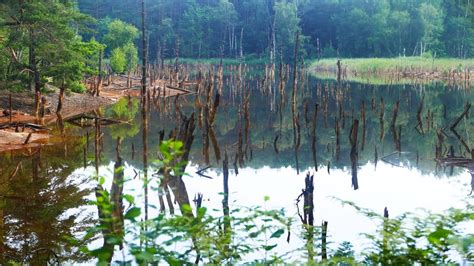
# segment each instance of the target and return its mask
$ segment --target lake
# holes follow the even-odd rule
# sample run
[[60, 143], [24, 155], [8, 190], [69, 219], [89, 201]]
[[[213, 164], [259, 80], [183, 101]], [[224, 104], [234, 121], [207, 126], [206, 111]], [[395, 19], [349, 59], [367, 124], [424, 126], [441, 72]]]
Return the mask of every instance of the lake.
[[[351, 242], [357, 255], [370, 245], [361, 233], [375, 233], [380, 224], [360, 213], [346, 201], [383, 215], [386, 207], [391, 218], [409, 212], [423, 215], [426, 211], [441, 213], [450, 208], [463, 208], [473, 203], [471, 194], [474, 184], [474, 163], [453, 164], [450, 158], [472, 159], [474, 144], [474, 120], [472, 116], [464, 116], [452, 131], [450, 127], [474, 100], [473, 87], [439, 82], [371, 84], [320, 79], [302, 71], [294, 92], [291, 70], [282, 76], [286, 83], [280, 86], [279, 78], [268, 74], [268, 70], [250, 69], [238, 76], [236, 67], [225, 67], [220, 85], [218, 77], [211, 86], [208, 78], [201, 78], [202, 84], [188, 87], [194, 92], [199, 87], [199, 93], [164, 99], [152, 99], [144, 116], [138, 99], [124, 98], [114, 105], [88, 115], [128, 122], [118, 124], [105, 120], [78, 119], [64, 123], [64, 127], [51, 125], [54, 143], [37, 149], [2, 153], [0, 164], [0, 251], [6, 258], [27, 262], [48, 261], [92, 262], [76, 248], [84, 244], [92, 248], [102, 246], [100, 234], [88, 243], [72, 242], [68, 239], [83, 236], [87, 228], [97, 225], [98, 207], [87, 202], [95, 201], [99, 187], [116, 196], [133, 195], [137, 206], [142, 209], [141, 218], [154, 217], [163, 211], [168, 216], [178, 212], [185, 202], [195, 208], [193, 199], [202, 194], [202, 206], [215, 216], [222, 216], [223, 198], [227, 198], [230, 211], [243, 207], [262, 206], [267, 209], [284, 209], [285, 216], [293, 219], [290, 229], [292, 236], [290, 241], [277, 240], [278, 246], [270, 251], [279, 254], [294, 251], [286, 256], [293, 261], [305, 261], [307, 254], [299, 212], [306, 208], [301, 197], [298, 208], [296, 203], [303, 190], [307, 174], [314, 175], [314, 225], [327, 221], [328, 253], [345, 241]], [[195, 120], [194, 138], [191, 142], [186, 173], [178, 183], [170, 180], [169, 189], [159, 182], [160, 141], [182, 133], [182, 117], [190, 117], [193, 112]], [[270, 254], [255, 252], [246, 256], [246, 260], [261, 259]], [[223, 160], [227, 155], [229, 172], [228, 182], [224, 182]], [[116, 247], [114, 261], [130, 257]], [[116, 178], [126, 181], [121, 189], [111, 189]], [[462, 225], [465, 233], [474, 233], [474, 224]], [[96, 181], [97, 171], [103, 179], [101, 185]], [[123, 176], [116, 174], [123, 167]], [[199, 75], [195, 73], [192, 77], [199, 80]], [[221, 90], [218, 100], [214, 96]], [[133, 243], [132, 236], [125, 237]], [[149, 182], [144, 185], [145, 175]]]

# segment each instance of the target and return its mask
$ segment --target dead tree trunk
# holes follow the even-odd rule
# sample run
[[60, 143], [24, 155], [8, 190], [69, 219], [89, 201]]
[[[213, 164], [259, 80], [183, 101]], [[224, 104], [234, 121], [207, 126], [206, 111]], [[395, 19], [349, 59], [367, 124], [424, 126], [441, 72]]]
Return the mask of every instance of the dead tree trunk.
[[342, 60], [338, 59], [337, 64], [337, 81], [339, 85], [339, 82], [340, 84], [342, 71], [341, 66], [341, 61]]
[[322, 231], [321, 242], [322, 240], [321, 247], [321, 257], [323, 261], [326, 261], [327, 259], [327, 231], [328, 223], [327, 221], [323, 221], [322, 224]]
[[350, 137], [351, 149], [350, 155], [352, 166], [352, 185], [355, 191], [359, 188], [358, 185], [357, 169], [358, 157], [358, 149], [357, 145], [358, 141], [358, 136], [359, 120], [355, 119], [353, 122], [353, 124], [351, 129], [349, 139]]
[[317, 152], [317, 118], [319, 106], [320, 105], [316, 104], [315, 107], [313, 118], [312, 131], [312, 153], [315, 169], [317, 171], [318, 171]]
[[145, 8], [145, 1], [143, 0], [141, 1], [142, 13], [141, 15], [142, 19], [142, 88], [141, 92], [142, 104], [147, 105], [145, 104], [146, 100], [147, 88], [146, 89], [147, 77], [147, 50], [146, 33], [146, 29], [145, 25], [146, 25], [145, 21], [146, 17]]
[[100, 50], [99, 55], [98, 75], [98, 79], [95, 91], [95, 96], [100, 96], [100, 92], [102, 88], [103, 79], [102, 72], [102, 50]]
[[38, 116], [40, 107], [41, 95], [41, 89], [40, 74], [37, 66], [35, 48], [35, 39], [33, 29], [29, 30], [30, 37], [29, 56], [29, 60], [30, 70], [32, 71], [33, 75], [34, 84], [35, 92], [35, 116]]
[[226, 250], [228, 250], [231, 242], [231, 221], [229, 203], [229, 174], [228, 161], [228, 157], [227, 153], [225, 153], [223, 163], [223, 195], [224, 197], [222, 202], [223, 206], [224, 221], [225, 247]]
[[64, 82], [60, 88], [60, 90], [58, 98], [58, 103], [56, 111], [56, 113], [60, 113], [62, 109], [63, 105], [64, 95], [65, 89], [65, 85]]
[[395, 127], [396, 122], [397, 118], [398, 112], [400, 101], [397, 101], [395, 105], [394, 106], [393, 110], [393, 114], [390, 126], [393, 127]]

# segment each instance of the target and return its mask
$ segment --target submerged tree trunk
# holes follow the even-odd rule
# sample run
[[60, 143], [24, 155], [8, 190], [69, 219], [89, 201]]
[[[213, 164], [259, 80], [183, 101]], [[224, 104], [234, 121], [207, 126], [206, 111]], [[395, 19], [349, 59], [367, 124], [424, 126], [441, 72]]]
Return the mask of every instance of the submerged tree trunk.
[[147, 52], [146, 37], [145, 18], [146, 20], [145, 11], [145, 1], [143, 0], [141, 2], [142, 8], [142, 12], [141, 17], [142, 15], [142, 87], [141, 94], [143, 105], [146, 101], [146, 92], [147, 94], [146, 87], [146, 81], [147, 73], [146, 69], [147, 65]]

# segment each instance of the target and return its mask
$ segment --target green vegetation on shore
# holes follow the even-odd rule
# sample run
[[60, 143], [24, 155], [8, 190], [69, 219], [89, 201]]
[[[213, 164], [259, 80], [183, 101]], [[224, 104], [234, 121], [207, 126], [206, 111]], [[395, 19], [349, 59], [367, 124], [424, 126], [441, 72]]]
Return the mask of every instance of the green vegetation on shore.
[[[227, 58], [203, 58], [199, 59], [189, 58], [180, 58], [178, 59], [180, 64], [196, 65], [200, 64], [211, 65], [215, 65], [220, 64], [221, 60], [223, 65], [236, 65], [240, 63], [249, 64], [263, 64], [268, 63], [268, 58], [260, 58], [248, 56], [241, 59]], [[174, 59], [167, 59], [164, 63], [174, 64]]]
[[[474, 69], [474, 59], [441, 58], [417, 57], [399, 57], [395, 58], [368, 58], [346, 59], [341, 59], [341, 63], [350, 71], [356, 71], [360, 73], [373, 72], [391, 72], [411, 69], [415, 71], [430, 71], [443, 72], [453, 70], [455, 70], [459, 72], [468, 69]], [[334, 58], [330, 59], [323, 59], [319, 61], [313, 61], [310, 65], [311, 69], [327, 70], [329, 71], [337, 69], [337, 59]]]

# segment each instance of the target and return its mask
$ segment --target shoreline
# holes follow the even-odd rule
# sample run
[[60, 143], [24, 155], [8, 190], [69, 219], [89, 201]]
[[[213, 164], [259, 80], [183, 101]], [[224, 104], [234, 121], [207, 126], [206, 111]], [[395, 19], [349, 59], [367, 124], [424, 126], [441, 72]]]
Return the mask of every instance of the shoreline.
[[[404, 80], [408, 81], [417, 80], [439, 80], [449, 82], [469, 82], [474, 81], [474, 59], [465, 59], [443, 58], [435, 59], [431, 58], [411, 57], [403, 57], [401, 58], [371, 58], [349, 59], [341, 59], [341, 77], [346, 80], [356, 79], [369, 80], [373, 78], [384, 79], [390, 81], [397, 81]], [[337, 65], [337, 59], [322, 59], [319, 61], [314, 61], [309, 64], [309, 71], [313, 74], [320, 74], [337, 77], [338, 68]]]
[[[65, 121], [70, 118], [112, 105], [124, 97], [139, 97], [141, 87], [139, 82], [135, 82], [128, 88], [122, 84], [126, 82], [123, 77], [117, 76], [111, 84], [103, 87], [99, 96], [94, 96], [87, 92], [81, 93], [67, 93], [63, 100], [63, 108], [59, 115], [56, 112], [59, 93], [57, 89], [41, 95], [46, 99], [45, 114], [43, 118], [39, 118], [34, 115], [34, 93], [30, 91], [16, 92], [12, 92], [5, 90], [0, 90], [0, 152], [32, 148], [49, 143], [50, 137], [53, 136], [48, 130], [53, 124], [59, 120]], [[191, 93], [177, 87], [175, 88], [164, 80], [158, 80], [149, 86], [149, 94], [155, 97], [156, 89], [161, 87], [166, 88], [163, 92], [163, 95], [160, 94], [156, 97], [171, 97]], [[42, 127], [43, 130], [38, 131], [30, 128], [31, 125]], [[12, 115], [10, 123], [10, 96], [11, 98], [11, 105]]]

